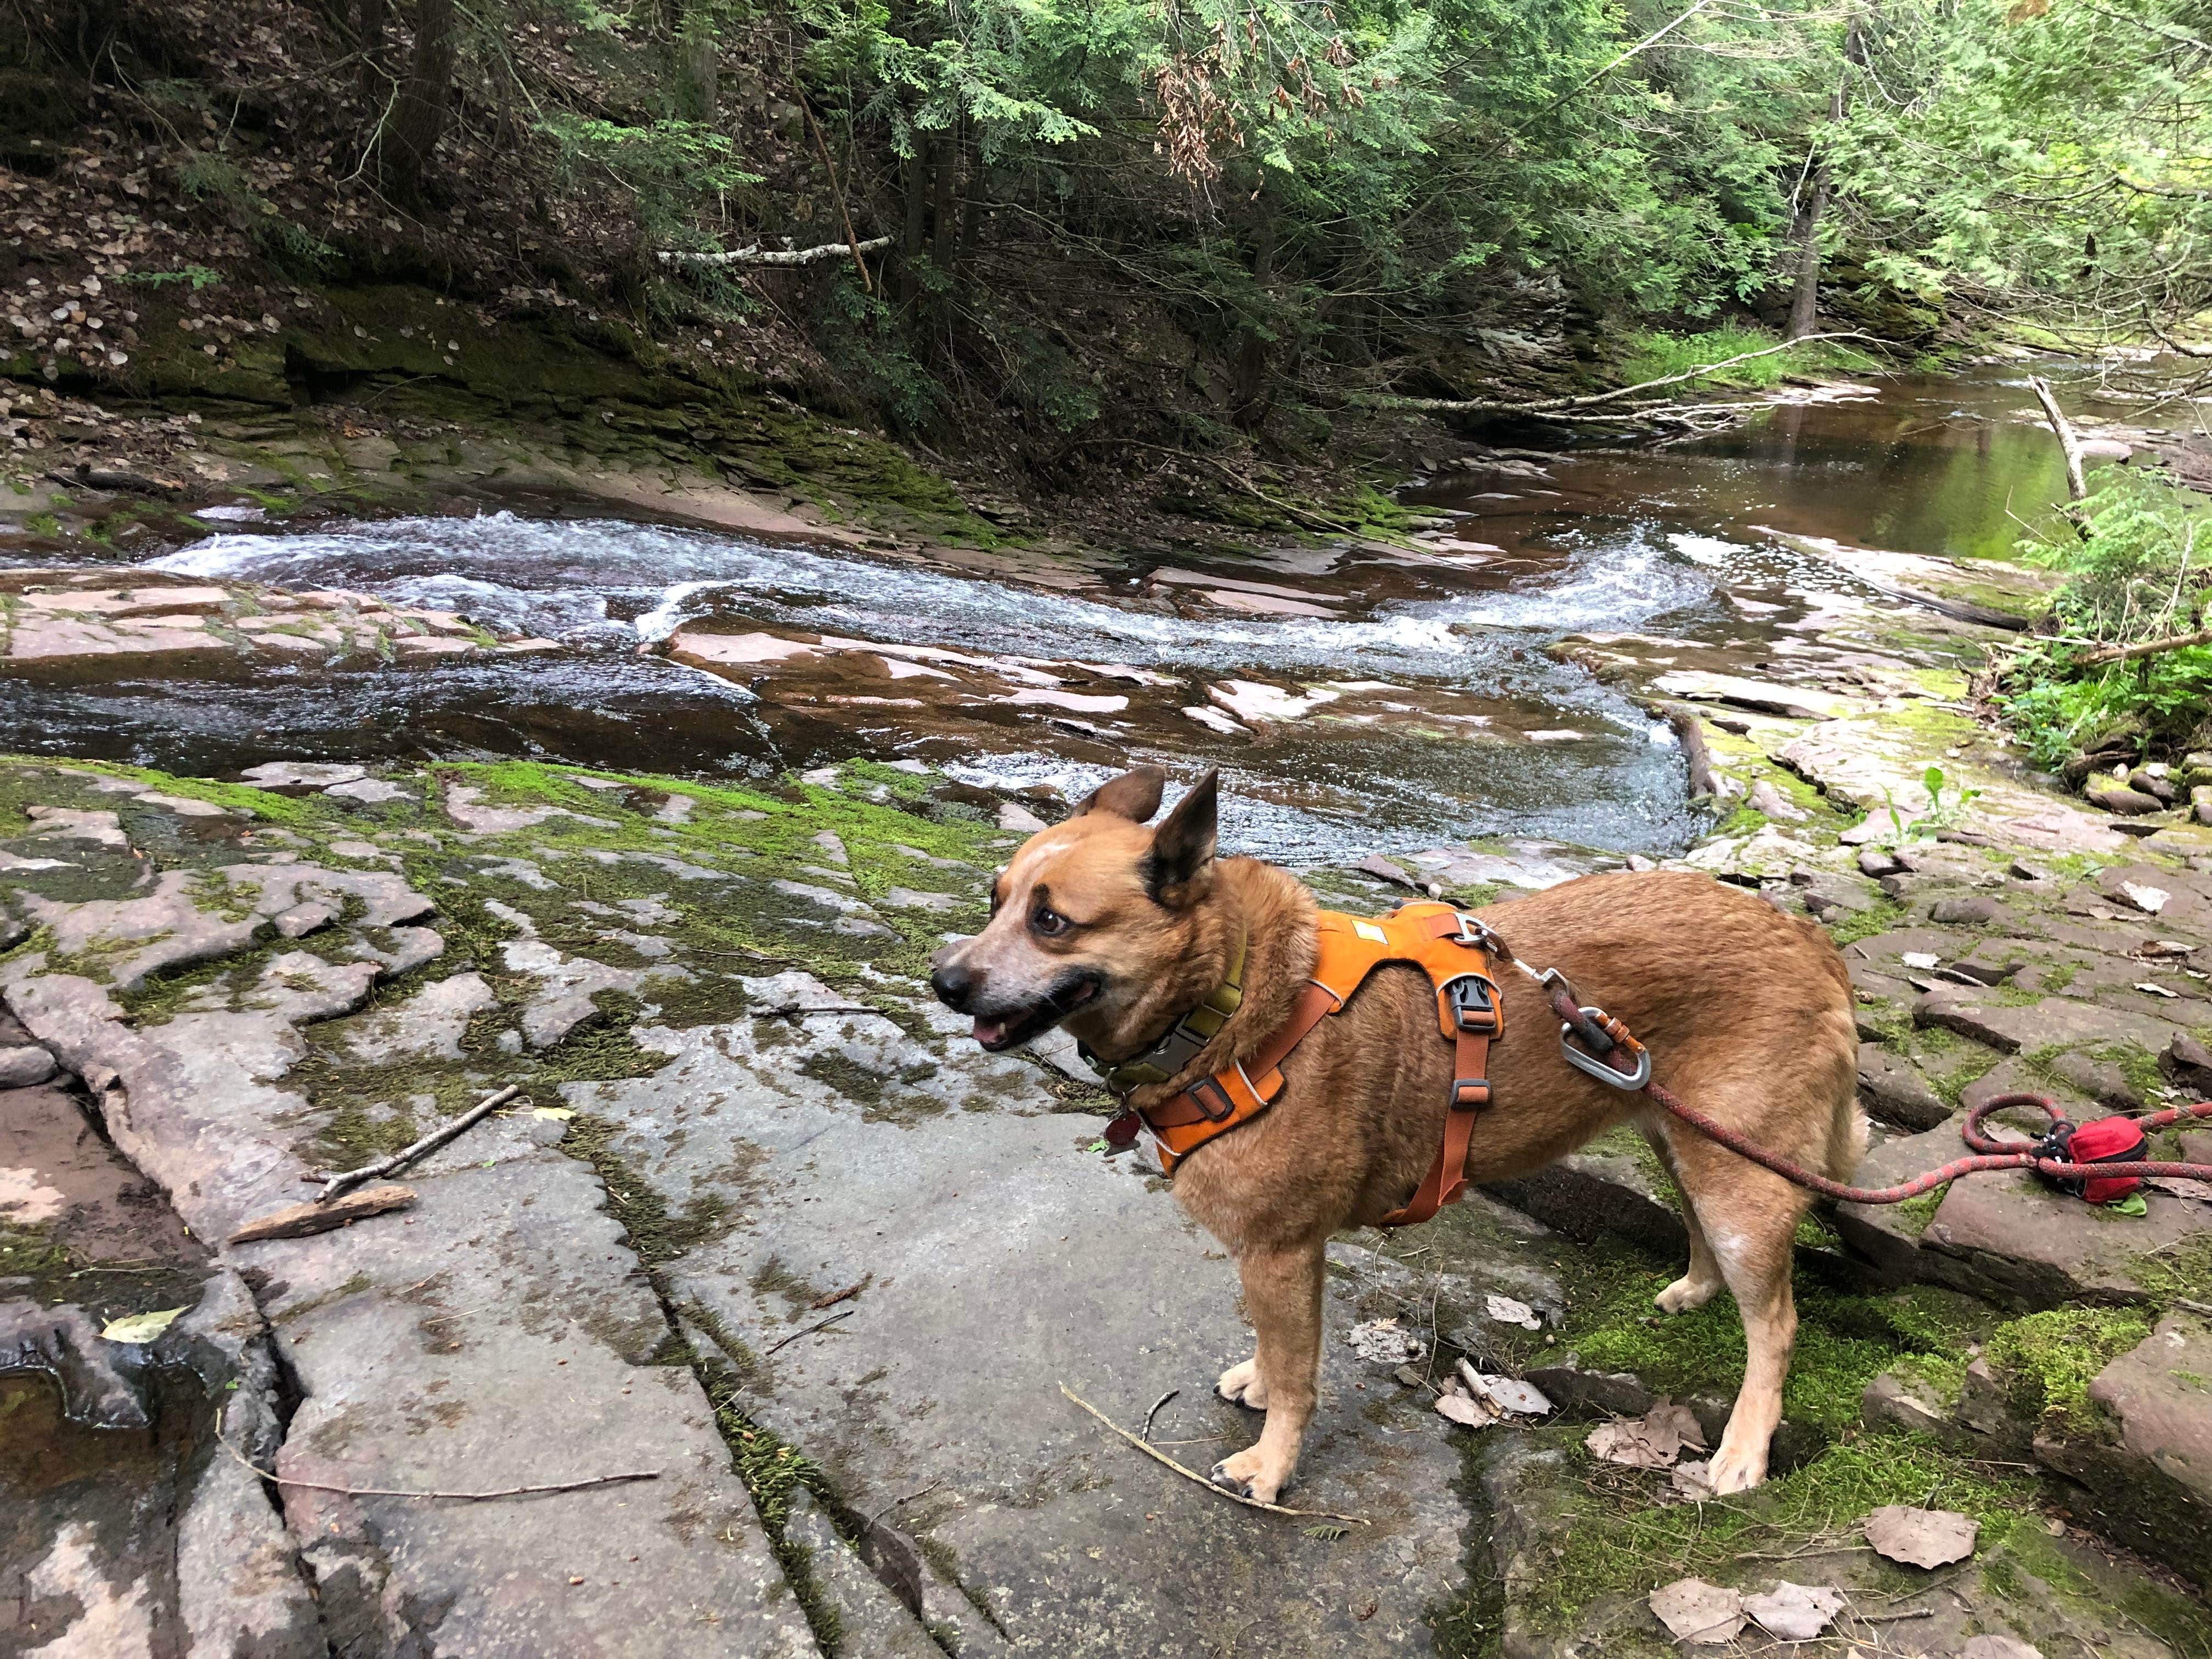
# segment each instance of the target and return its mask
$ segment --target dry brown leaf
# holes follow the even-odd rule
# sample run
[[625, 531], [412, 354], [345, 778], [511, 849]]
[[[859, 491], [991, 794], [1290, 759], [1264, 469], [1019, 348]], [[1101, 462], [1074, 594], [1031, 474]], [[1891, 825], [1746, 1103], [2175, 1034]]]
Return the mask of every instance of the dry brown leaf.
[[1743, 1598], [1743, 1609], [1759, 1626], [1775, 1637], [1790, 1641], [1808, 1641], [1817, 1638], [1846, 1604], [1843, 1592], [1832, 1587], [1809, 1587], [1779, 1580], [1770, 1593]]
[[1600, 1425], [1585, 1440], [1593, 1456], [1629, 1467], [1658, 1469], [1673, 1466], [1685, 1446], [1705, 1450], [1704, 1434], [1694, 1416], [1687, 1408], [1662, 1399], [1641, 1418], [1620, 1419]]
[[1677, 1580], [1652, 1592], [1648, 1601], [1652, 1612], [1676, 1638], [1686, 1643], [1719, 1645], [1731, 1641], [1744, 1627], [1747, 1621], [1741, 1593], [1695, 1578]]
[[1929, 1570], [1957, 1561], [1974, 1553], [1979, 1523], [1959, 1512], [1923, 1510], [1903, 1505], [1887, 1505], [1873, 1510], [1863, 1522], [1867, 1540], [1878, 1553], [1890, 1559]]
[[1495, 1414], [1479, 1401], [1460, 1394], [1446, 1394], [1439, 1396], [1433, 1404], [1435, 1411], [1449, 1420], [1470, 1427], [1485, 1427], [1497, 1420]]

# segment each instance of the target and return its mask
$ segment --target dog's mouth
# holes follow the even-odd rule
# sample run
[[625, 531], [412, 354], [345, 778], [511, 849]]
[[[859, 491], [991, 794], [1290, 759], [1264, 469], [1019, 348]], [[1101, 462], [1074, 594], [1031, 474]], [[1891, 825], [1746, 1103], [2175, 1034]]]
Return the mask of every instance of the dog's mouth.
[[1103, 975], [1085, 969], [1063, 978], [1042, 999], [1015, 1011], [975, 1018], [972, 1031], [975, 1040], [988, 1052], [1003, 1052], [1030, 1041], [1095, 999], [1103, 986]]

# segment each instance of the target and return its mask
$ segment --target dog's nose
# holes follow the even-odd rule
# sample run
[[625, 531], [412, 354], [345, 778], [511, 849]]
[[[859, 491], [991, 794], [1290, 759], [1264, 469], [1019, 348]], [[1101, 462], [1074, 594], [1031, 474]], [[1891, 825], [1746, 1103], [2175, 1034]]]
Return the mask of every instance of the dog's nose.
[[929, 981], [933, 990], [941, 1001], [956, 1012], [964, 1012], [967, 1000], [975, 988], [975, 976], [964, 968], [956, 963], [947, 963], [935, 967]]

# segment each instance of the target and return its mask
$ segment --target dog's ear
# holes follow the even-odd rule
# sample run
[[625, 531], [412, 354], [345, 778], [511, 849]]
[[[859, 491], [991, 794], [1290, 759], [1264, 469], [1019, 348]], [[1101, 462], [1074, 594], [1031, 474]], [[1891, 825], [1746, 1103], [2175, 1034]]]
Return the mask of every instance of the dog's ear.
[[1096, 811], [1140, 823], [1146, 823], [1159, 808], [1167, 777], [1164, 768], [1149, 763], [1136, 768], [1100, 786], [1077, 805], [1071, 817], [1079, 817]]
[[1184, 795], [1155, 831], [1151, 848], [1140, 866], [1148, 894], [1157, 902], [1171, 905], [1182, 896], [1178, 892], [1203, 871], [1215, 856], [1218, 837], [1218, 771], [1210, 771]]

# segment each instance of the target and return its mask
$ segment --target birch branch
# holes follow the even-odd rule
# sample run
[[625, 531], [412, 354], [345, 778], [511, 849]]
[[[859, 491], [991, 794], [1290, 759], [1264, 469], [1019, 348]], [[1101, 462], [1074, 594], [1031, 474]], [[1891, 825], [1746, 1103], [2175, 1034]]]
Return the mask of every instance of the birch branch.
[[2030, 383], [2060, 444], [2064, 457], [2069, 498], [2077, 503], [2087, 496], [2080, 442], [2070, 422], [2060, 409], [2047, 381], [2040, 377], [2031, 377]]
[[2121, 646], [2110, 646], [2090, 651], [2074, 659], [2070, 666], [2078, 671], [2153, 655], [2167, 651], [2212, 644], [2212, 628], [2185, 635], [2171, 636]]
[[687, 264], [720, 266], [739, 263], [781, 266], [799, 266], [841, 257], [854, 258], [891, 246], [892, 237], [885, 235], [862, 241], [827, 243], [807, 248], [790, 250], [764, 250], [757, 246], [717, 252], [680, 251], [659, 251], [656, 257], [665, 264]]

